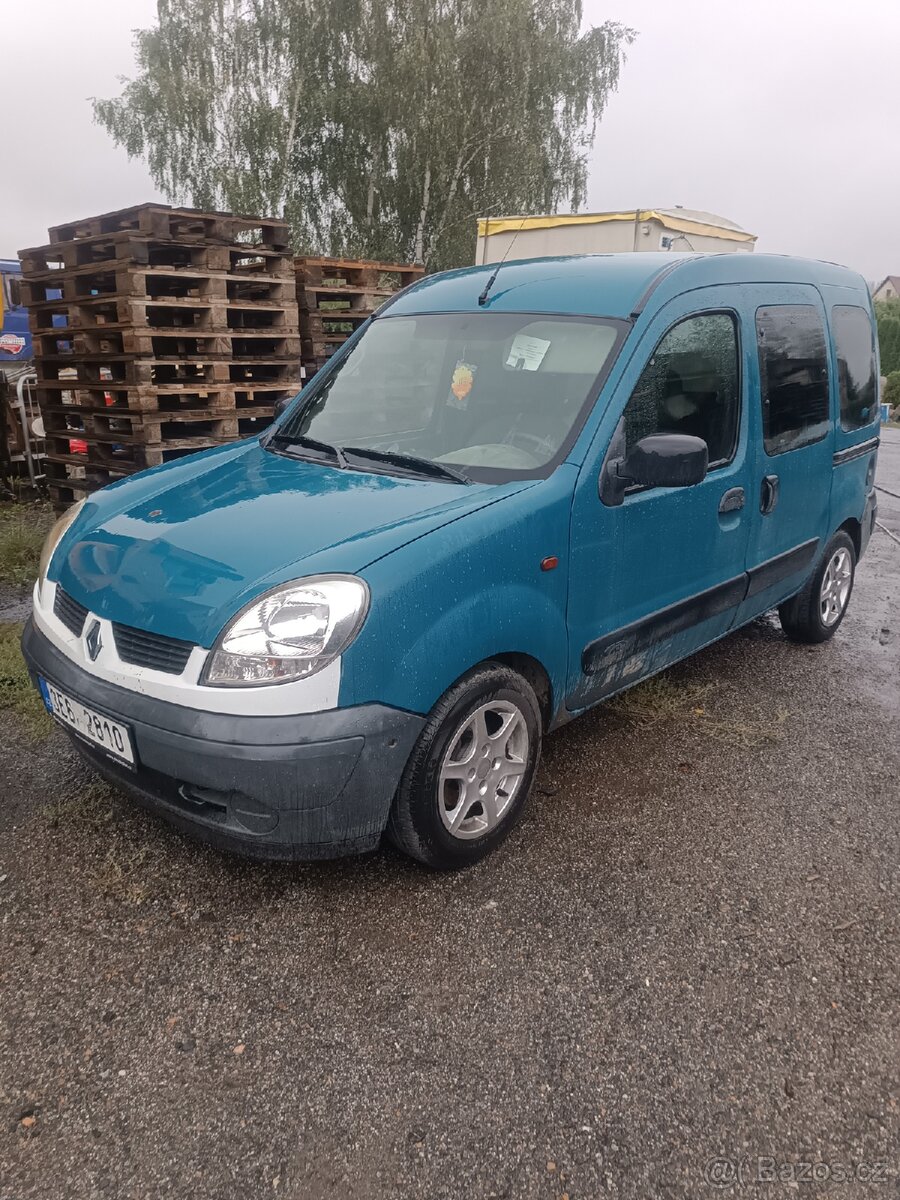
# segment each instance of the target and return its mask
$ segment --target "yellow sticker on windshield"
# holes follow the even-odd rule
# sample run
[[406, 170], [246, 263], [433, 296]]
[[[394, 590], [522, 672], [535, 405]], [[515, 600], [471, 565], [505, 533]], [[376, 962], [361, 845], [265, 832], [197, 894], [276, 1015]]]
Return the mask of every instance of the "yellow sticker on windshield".
[[458, 401], [462, 401], [468, 396], [472, 389], [474, 381], [475, 367], [459, 361], [452, 376], [451, 391]]
[[469, 395], [473, 387], [477, 366], [459, 360], [454, 369], [451, 381], [450, 393], [446, 401], [448, 407], [464, 411], [467, 409]]

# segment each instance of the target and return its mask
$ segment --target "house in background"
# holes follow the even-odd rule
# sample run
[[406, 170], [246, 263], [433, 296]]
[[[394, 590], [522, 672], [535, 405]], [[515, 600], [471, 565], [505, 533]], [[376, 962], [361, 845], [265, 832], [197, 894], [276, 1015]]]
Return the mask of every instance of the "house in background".
[[873, 300], [893, 300], [900, 297], [900, 276], [893, 276], [889, 275], [883, 279], [881, 283], [873, 290]]
[[526, 216], [494, 216], [479, 219], [476, 264], [499, 262], [505, 255], [519, 259], [574, 254], [599, 254], [619, 252], [686, 252], [695, 251], [714, 252], [753, 251], [757, 238], [730, 220], [708, 212], [677, 207], [664, 209]]

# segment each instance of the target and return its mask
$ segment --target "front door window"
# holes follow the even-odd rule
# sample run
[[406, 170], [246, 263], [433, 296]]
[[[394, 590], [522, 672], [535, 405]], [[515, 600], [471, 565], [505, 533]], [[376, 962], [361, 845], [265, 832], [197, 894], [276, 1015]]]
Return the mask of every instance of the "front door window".
[[659, 342], [632, 393], [624, 412], [625, 454], [645, 436], [664, 433], [680, 433], [702, 438], [708, 445], [710, 469], [726, 464], [734, 456], [739, 419], [740, 375], [737, 331], [734, 317], [729, 313], [717, 312], [691, 316], [672, 327]]

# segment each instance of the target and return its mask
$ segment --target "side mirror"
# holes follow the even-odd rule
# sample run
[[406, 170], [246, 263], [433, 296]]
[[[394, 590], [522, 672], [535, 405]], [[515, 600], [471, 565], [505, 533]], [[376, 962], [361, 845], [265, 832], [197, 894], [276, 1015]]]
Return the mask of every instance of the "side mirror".
[[708, 448], [705, 441], [697, 437], [681, 434], [659, 434], [645, 437], [634, 446], [619, 469], [619, 473], [635, 484], [650, 487], [686, 487], [698, 484], [706, 477], [708, 466]]
[[616, 506], [622, 504], [626, 487], [633, 486], [677, 488], [693, 486], [703, 481], [708, 471], [708, 446], [704, 440], [690, 435], [667, 433], [647, 436], [634, 445], [626, 457], [607, 460], [601, 481], [600, 495], [605, 504]]

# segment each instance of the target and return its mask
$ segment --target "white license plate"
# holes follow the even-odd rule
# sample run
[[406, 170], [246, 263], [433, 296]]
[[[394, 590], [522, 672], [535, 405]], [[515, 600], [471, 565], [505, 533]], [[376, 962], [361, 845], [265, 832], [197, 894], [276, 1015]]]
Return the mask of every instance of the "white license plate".
[[85, 739], [107, 752], [110, 756], [131, 766], [135, 764], [131, 735], [128, 727], [89, 708], [44, 679], [39, 678], [40, 688], [48, 711], [62, 723], [75, 731]]

